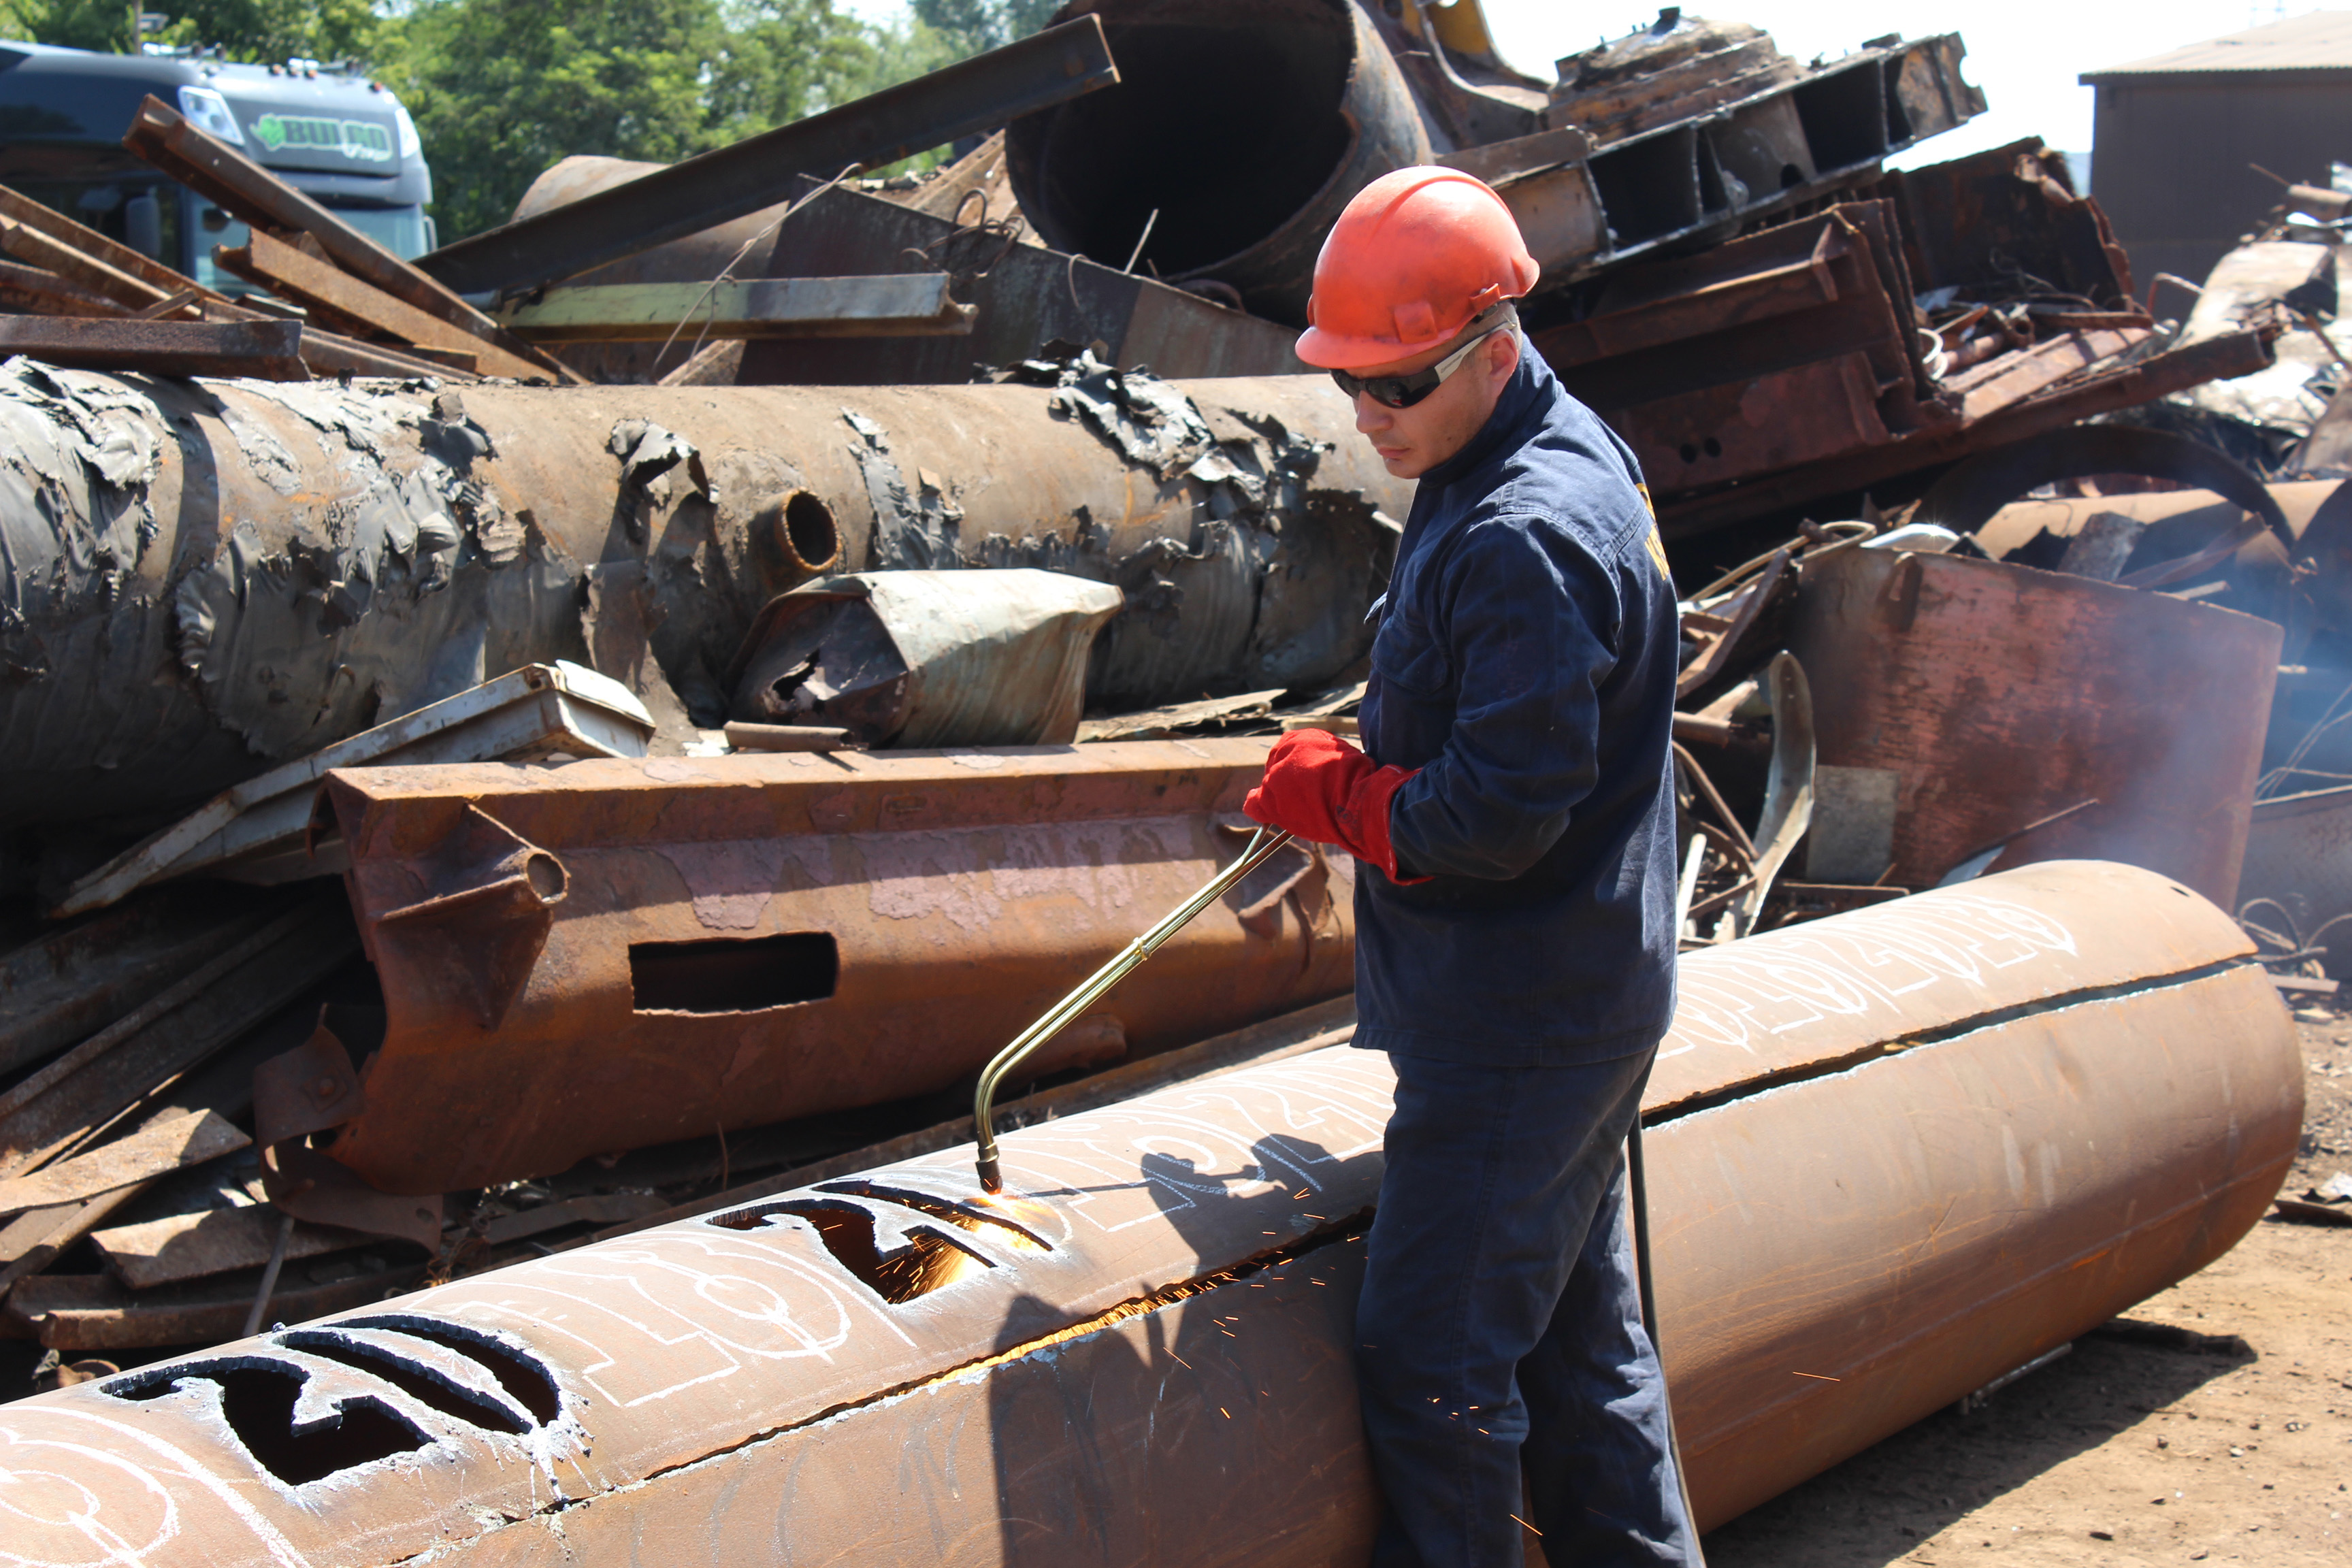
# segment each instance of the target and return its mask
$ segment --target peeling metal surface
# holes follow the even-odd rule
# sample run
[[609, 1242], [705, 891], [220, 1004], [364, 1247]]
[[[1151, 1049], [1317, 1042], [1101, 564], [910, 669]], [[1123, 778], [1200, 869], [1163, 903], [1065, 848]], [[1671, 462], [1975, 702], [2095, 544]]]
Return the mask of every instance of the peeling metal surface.
[[[1376, 1195], [1391, 1078], [1381, 1056], [1339, 1047], [1008, 1134], [1009, 1202], [982, 1203], [963, 1148], [775, 1195], [0, 1410], [0, 1504], [26, 1562], [125, 1561], [217, 1566], [310, 1562], [638, 1562], [650, 1540], [677, 1568], [738, 1561], [748, 1540], [837, 1560], [884, 1555], [979, 1565], [1038, 1555], [1168, 1568], [1232, 1560], [1304, 1564], [1360, 1560], [1376, 1517], [1347, 1353], [1362, 1248], [1354, 1222]], [[1694, 1500], [1702, 1526], [1718, 1523], [2179, 1279], [2218, 1255], [2259, 1217], [2294, 1152], [2302, 1085], [2290, 1022], [2224, 915], [2160, 877], [2106, 864], [2051, 864], [1747, 941], [1686, 961], [1684, 1007], [1663, 1052], [1646, 1112], [1660, 1312]]]
[[[893, 753], [740, 753], [724, 758], [576, 763], [553, 774], [494, 765], [348, 771], [331, 775], [327, 791], [352, 852], [348, 884], [390, 1013], [383, 1047], [362, 1069], [367, 1105], [332, 1143], [333, 1157], [385, 1190], [434, 1193], [562, 1170], [587, 1155], [902, 1098], [950, 1085], [1237, 853], [1223, 825], [1263, 768], [1264, 739]], [[1345, 991], [1352, 982], [1351, 862], [1316, 858], [1332, 884], [1302, 876], [1265, 907], [1212, 909], [1104, 1003], [1097, 1022], [1042, 1053], [1034, 1072], [1175, 1045]]]
[[[241, 779], [530, 662], [595, 662], [598, 625], [586, 586], [598, 574], [633, 573], [626, 679], [664, 716], [650, 674], [677, 694], [674, 724], [723, 721], [722, 675], [761, 605], [828, 567], [1035, 565], [1114, 584], [1139, 605], [1112, 628], [1091, 695], [1161, 701], [1224, 684], [1234, 690], [1318, 683], [1360, 654], [1362, 612], [1385, 584], [1389, 529], [1410, 498], [1353, 436], [1347, 401], [1306, 377], [1185, 384], [1176, 391], [1130, 374], [1128, 396], [1189, 399], [1188, 460], [1180, 470], [1128, 456], [1122, 430], [1055, 411], [1056, 385], [801, 388], [551, 388], [377, 382], [341, 384], [126, 380], [13, 362], [0, 373], [0, 824], [193, 803]], [[1192, 558], [1230, 582], [1194, 591]]]

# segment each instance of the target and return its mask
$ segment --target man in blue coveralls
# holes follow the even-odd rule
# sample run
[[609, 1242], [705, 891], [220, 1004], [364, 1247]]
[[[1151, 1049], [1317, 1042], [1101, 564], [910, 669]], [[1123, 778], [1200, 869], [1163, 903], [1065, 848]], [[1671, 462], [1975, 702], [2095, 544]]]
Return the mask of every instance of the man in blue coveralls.
[[1384, 175], [1351, 202], [1321, 250], [1300, 358], [1330, 370], [1390, 473], [1420, 481], [1380, 618], [1360, 724], [1365, 752], [1318, 730], [1284, 735], [1246, 808], [1253, 816], [1358, 857], [1357, 1045], [1390, 1054], [1398, 1082], [1358, 1325], [1359, 1375], [1369, 1448], [1387, 1504], [1375, 1568], [1517, 1568], [1532, 1528], [1554, 1568], [1696, 1563], [1698, 1549], [1680, 1497], [1659, 1364], [1641, 1321], [1625, 1205], [1624, 1142], [1675, 1001], [1675, 820], [1668, 752], [1677, 646], [1676, 601], [1634, 456], [1527, 347], [1513, 306], [1538, 275], [1507, 206], [1477, 179], [1438, 167]]

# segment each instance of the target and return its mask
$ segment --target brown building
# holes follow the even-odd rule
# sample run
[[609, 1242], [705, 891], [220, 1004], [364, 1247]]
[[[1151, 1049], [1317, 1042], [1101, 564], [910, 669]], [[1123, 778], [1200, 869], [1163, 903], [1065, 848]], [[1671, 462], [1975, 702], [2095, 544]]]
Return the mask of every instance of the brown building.
[[2128, 252], [2141, 291], [2158, 270], [2200, 282], [2216, 261], [2263, 219], [2280, 199], [2279, 186], [2249, 166], [2255, 163], [2290, 180], [2326, 186], [2334, 162], [2352, 163], [2352, 11], [2309, 14], [2078, 78], [2096, 90], [2092, 188]]

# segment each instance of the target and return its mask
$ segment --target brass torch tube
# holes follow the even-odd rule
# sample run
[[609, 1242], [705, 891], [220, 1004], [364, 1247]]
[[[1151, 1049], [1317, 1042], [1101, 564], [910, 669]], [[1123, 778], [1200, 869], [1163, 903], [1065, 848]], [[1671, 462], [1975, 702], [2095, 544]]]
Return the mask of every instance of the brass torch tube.
[[1013, 1067], [1041, 1045], [1051, 1039], [1209, 906], [1293, 838], [1288, 831], [1259, 826], [1239, 858], [1048, 1010], [998, 1053], [980, 1075], [974, 1100], [978, 1173], [984, 1192], [1000, 1193], [1003, 1187], [997, 1144], [992, 1128], [992, 1103], [999, 1082]]

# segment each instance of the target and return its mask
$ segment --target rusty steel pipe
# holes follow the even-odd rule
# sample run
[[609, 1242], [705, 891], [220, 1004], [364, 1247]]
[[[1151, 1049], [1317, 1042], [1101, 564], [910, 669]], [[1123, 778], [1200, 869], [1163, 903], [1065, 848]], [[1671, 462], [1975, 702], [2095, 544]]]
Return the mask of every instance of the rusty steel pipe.
[[[1196, 1565], [1360, 1563], [1377, 1517], [1355, 1404], [1351, 1319], [1393, 1077], [1379, 1055], [1335, 1047], [1013, 1132], [1003, 1142], [1012, 1197], [984, 1201], [963, 1148], [774, 1196], [0, 1409], [0, 1512], [24, 1561], [197, 1565], [519, 1562], [734, 1563], [748, 1551], [826, 1561]], [[2303, 1082], [2291, 1022], [2234, 925], [2179, 883], [2111, 863], [2049, 863], [1696, 954], [1645, 1102], [1664, 1345], [1698, 1521], [1710, 1527], [2075, 1335], [2217, 1258], [2258, 1218], [2294, 1155]]]
[[[1354, 195], [1383, 174], [1431, 161], [1431, 142], [1413, 93], [1370, 14], [1348, 0], [1070, 0], [1056, 19], [1097, 14], [1121, 67], [1121, 82], [1084, 102], [1057, 106], [1012, 122], [1006, 138], [1007, 171], [1024, 216], [1051, 245], [1116, 267], [1150, 262], [1154, 275], [1184, 283], [1214, 282], [1237, 290], [1252, 312], [1303, 327], [1317, 254], [1332, 224]], [[1216, 79], [1229, 109], [1211, 116], [1199, 113], [1201, 82]]]
[[817, 572], [927, 565], [1034, 565], [1119, 584], [1136, 605], [1097, 644], [1097, 695], [1152, 702], [1190, 698], [1220, 680], [1244, 690], [1320, 684], [1360, 655], [1411, 487], [1388, 477], [1353, 430], [1347, 400], [1308, 376], [1188, 384], [1148, 431], [1065, 406], [1070, 394], [1026, 384], [857, 388], [542, 388], [483, 384], [436, 395], [410, 384], [178, 382], [54, 370], [19, 360], [0, 379], [0, 826], [148, 809], [190, 800], [525, 663], [570, 658], [625, 679], [662, 679], [705, 728], [725, 720], [720, 679], [760, 606]]
[[1292, 843], [1235, 873], [1254, 825], [1239, 813], [1271, 742], [1257, 738], [923, 752], [779, 753], [571, 764], [555, 773], [501, 764], [337, 771], [325, 787], [352, 857], [346, 883], [387, 999], [386, 1036], [365, 1074], [365, 1103], [331, 1147], [333, 1155], [380, 1189], [425, 1194], [553, 1173], [592, 1154], [940, 1091], [971, 1075], [1085, 971], [1118, 954], [1146, 919], [1213, 885], [1206, 913], [1167, 941], [1156, 962], [1098, 999], [1029, 1065], [1033, 1074], [1164, 1048], [1347, 991], [1353, 978], [1352, 860]]

